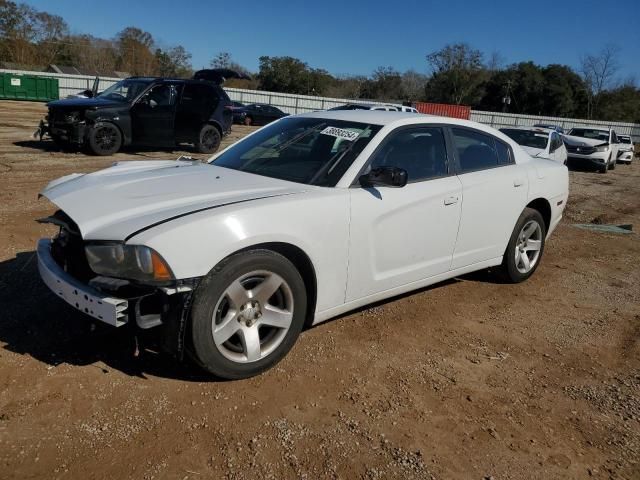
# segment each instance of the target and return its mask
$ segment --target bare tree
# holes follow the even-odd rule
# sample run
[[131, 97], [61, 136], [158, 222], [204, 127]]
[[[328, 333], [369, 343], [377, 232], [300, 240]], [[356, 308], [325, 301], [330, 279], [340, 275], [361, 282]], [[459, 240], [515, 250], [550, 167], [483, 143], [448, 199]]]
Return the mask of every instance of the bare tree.
[[238, 63], [233, 60], [231, 54], [227, 52], [218, 52], [209, 63], [212, 68], [227, 68], [238, 72], [246, 75], [250, 75], [250, 71]]
[[619, 68], [618, 55], [619, 57], [619, 46], [608, 44], [599, 53], [584, 55], [581, 60], [581, 73], [587, 89], [588, 107], [587, 115], [590, 119], [597, 113], [598, 105], [601, 95], [611, 84]]
[[408, 100], [413, 101], [420, 100], [424, 96], [425, 86], [428, 80], [428, 76], [411, 69], [402, 74], [402, 89]]
[[486, 67], [489, 72], [495, 72], [500, 70], [504, 68], [505, 63], [505, 59], [503, 55], [498, 51], [494, 50], [490, 55], [486, 63]]

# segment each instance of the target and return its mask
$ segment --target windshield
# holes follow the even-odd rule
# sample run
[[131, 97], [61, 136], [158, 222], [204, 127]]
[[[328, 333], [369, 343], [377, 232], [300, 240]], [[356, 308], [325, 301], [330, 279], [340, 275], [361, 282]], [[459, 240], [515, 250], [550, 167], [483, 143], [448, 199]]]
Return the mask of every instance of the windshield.
[[371, 140], [381, 127], [376, 125], [319, 118], [291, 118], [279, 121], [268, 126], [231, 147], [212, 161], [213, 165], [294, 182], [322, 186], [335, 186], [352, 162]]
[[515, 141], [520, 145], [544, 150], [547, 146], [549, 135], [546, 133], [533, 130], [511, 129], [506, 129], [501, 129], [501, 131]]
[[631, 141], [630, 137], [621, 136], [619, 137], [618, 137], [621, 143], [630, 144], [631, 142]]
[[601, 140], [608, 143], [609, 137], [609, 132], [605, 130], [593, 129], [579, 128], [575, 128], [570, 130], [569, 135], [597, 140]]
[[151, 84], [152, 80], [132, 79], [126, 79], [118, 82], [108, 88], [98, 95], [96, 96], [99, 98], [126, 103], [130, 103]]

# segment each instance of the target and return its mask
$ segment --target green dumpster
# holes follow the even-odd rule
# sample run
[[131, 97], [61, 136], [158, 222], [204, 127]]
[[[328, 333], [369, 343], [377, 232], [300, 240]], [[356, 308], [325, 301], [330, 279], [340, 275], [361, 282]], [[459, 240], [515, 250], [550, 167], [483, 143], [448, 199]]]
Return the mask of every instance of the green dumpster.
[[59, 99], [59, 84], [58, 79], [40, 76], [5, 73], [0, 73], [0, 99], [40, 101], [49, 101]]

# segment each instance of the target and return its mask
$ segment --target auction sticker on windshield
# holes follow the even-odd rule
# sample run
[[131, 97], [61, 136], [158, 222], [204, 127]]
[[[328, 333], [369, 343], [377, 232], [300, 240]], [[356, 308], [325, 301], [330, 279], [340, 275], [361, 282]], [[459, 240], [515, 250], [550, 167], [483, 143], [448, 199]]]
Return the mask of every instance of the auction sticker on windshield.
[[335, 127], [328, 127], [323, 130], [319, 133], [351, 141], [355, 140], [359, 135], [359, 133], [339, 128]]

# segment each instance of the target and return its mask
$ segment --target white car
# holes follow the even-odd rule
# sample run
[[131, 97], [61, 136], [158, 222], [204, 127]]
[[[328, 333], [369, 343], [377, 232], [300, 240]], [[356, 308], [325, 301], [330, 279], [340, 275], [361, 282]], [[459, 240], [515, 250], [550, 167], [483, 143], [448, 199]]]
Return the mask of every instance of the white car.
[[546, 128], [526, 127], [510, 127], [506, 128], [501, 128], [500, 131], [511, 138], [516, 142], [528, 153], [532, 156], [538, 158], [543, 158], [555, 161], [565, 165], [567, 164], [567, 150], [563, 142], [562, 137], [557, 131]]
[[520, 282], [530, 277], [540, 263], [546, 240], [562, 217], [568, 195], [568, 171], [564, 165], [532, 158], [510, 138], [487, 126], [465, 120], [412, 114], [369, 111], [325, 111], [283, 118], [257, 131], [203, 163], [196, 161], [130, 161], [88, 174], [73, 174], [51, 182], [41, 193], [62, 210], [41, 221], [60, 226], [59, 236], [39, 241], [37, 251], [39, 269], [44, 282], [60, 297], [76, 308], [111, 325], [164, 329], [165, 343], [179, 353], [188, 352], [207, 371], [224, 378], [241, 378], [255, 375], [274, 365], [290, 350], [304, 325], [316, 324], [356, 308], [476, 270], [497, 267], [507, 281]]
[[384, 111], [400, 112], [415, 113], [419, 113], [417, 109], [413, 107], [401, 105], [385, 104], [377, 104], [355, 103], [350, 103], [329, 109], [330, 111], [351, 110], [361, 110]]
[[627, 164], [631, 164], [635, 153], [634, 150], [634, 144], [630, 135], [618, 135], [619, 143], [619, 151], [617, 159], [618, 162], [622, 162]]
[[592, 127], [574, 127], [563, 137], [567, 148], [569, 162], [597, 168], [602, 173], [606, 173], [610, 169], [615, 169], [618, 152], [618, 140], [615, 131], [611, 129]]

